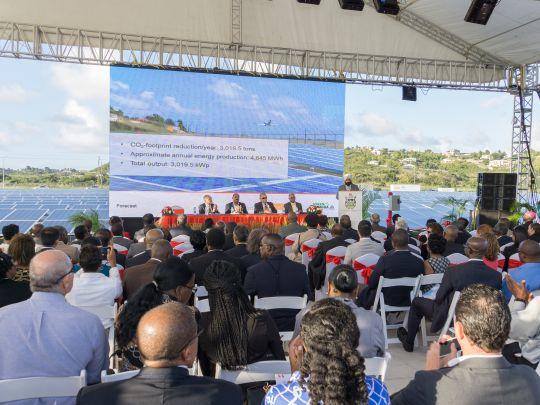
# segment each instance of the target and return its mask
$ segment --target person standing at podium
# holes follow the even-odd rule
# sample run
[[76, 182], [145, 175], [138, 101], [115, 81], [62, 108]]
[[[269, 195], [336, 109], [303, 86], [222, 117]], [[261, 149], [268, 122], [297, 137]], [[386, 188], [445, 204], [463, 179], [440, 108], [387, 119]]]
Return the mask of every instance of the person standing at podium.
[[266, 214], [277, 213], [277, 209], [275, 207], [272, 202], [268, 202], [266, 193], [262, 192], [264, 193], [260, 193], [260, 202], [257, 202], [254, 206], [254, 214]]
[[213, 203], [212, 198], [210, 195], [204, 195], [203, 200], [204, 198], [204, 203], [199, 205], [198, 210], [200, 215], [201, 214], [219, 214], [218, 208], [216, 204]]
[[238, 193], [234, 193], [232, 197], [232, 202], [228, 203], [225, 208], [225, 214], [247, 214], [248, 212], [245, 204], [241, 202], [240, 201], [240, 197]]
[[352, 183], [352, 175], [350, 174], [345, 174], [344, 177], [344, 184], [340, 185], [336, 194], [336, 199], [339, 199], [339, 192], [342, 191], [359, 191], [360, 189], [358, 185]]

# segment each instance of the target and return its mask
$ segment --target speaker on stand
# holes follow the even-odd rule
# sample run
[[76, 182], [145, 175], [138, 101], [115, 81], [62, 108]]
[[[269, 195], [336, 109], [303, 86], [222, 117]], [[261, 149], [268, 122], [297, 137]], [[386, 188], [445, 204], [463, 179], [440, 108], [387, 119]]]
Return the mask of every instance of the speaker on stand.
[[506, 217], [510, 215], [510, 209], [516, 200], [517, 190], [517, 173], [478, 173], [477, 200], [476, 206], [479, 210], [477, 217], [477, 225], [488, 224], [494, 226], [501, 217]]

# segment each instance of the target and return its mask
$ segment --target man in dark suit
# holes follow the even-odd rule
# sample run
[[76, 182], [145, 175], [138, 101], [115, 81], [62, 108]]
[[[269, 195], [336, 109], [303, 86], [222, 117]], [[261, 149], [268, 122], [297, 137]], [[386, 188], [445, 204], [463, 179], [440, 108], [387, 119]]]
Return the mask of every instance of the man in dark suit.
[[138, 404], [163, 404], [242, 405], [242, 395], [239, 386], [223, 380], [189, 375], [188, 367], [192, 367], [197, 358], [198, 344], [197, 324], [192, 310], [186, 305], [176, 302], [170, 302], [156, 307], [145, 313], [139, 322], [136, 334], [137, 346], [144, 359], [144, 366], [136, 376], [126, 380], [89, 386], [82, 389], [77, 396], [77, 404], [82, 405], [107, 404], [125, 405]]
[[[261, 254], [261, 262], [249, 268], [244, 283], [244, 289], [248, 295], [257, 296], [261, 298], [279, 296], [295, 296], [300, 297], [307, 294], [309, 300], [313, 300], [315, 295], [310, 291], [305, 266], [290, 260], [284, 255], [284, 243], [280, 236], [276, 234], [268, 234], [263, 237], [260, 250]], [[282, 309], [270, 310], [270, 312], [280, 331], [294, 330], [295, 318], [298, 310]]]
[[464, 245], [456, 243], [456, 239], [458, 238], [458, 233], [459, 233], [458, 229], [456, 225], [448, 225], [444, 231], [444, 237], [446, 240], [446, 246], [444, 251], [443, 256], [448, 256], [454, 253], [465, 254]]
[[189, 263], [190, 260], [200, 256], [205, 253], [206, 241], [206, 234], [199, 230], [195, 230], [190, 237], [190, 243], [193, 247], [193, 252], [185, 253], [180, 257], [184, 260]]
[[163, 239], [155, 242], [152, 247], [151, 252], [151, 257], [146, 263], [127, 268], [123, 282], [123, 295], [126, 300], [129, 300], [138, 289], [153, 281], [153, 274], [158, 265], [163, 262], [173, 254], [172, 248], [168, 241]]
[[372, 228], [373, 232], [377, 231], [382, 232], [386, 234], [387, 230], [387, 228], [380, 225], [380, 215], [377, 213], [372, 213], [370, 217]]
[[284, 213], [287, 214], [290, 212], [299, 213], [303, 212], [302, 211], [302, 204], [297, 202], [296, 203], [296, 198], [294, 193], [289, 193], [289, 202], [285, 203], [284, 206]]
[[[540, 380], [532, 368], [522, 365], [512, 365], [501, 355], [503, 346], [509, 335], [511, 320], [511, 314], [501, 293], [489, 286], [476, 284], [468, 287], [463, 290], [455, 311], [455, 335], [463, 355], [458, 358], [455, 344], [451, 343], [450, 354], [441, 359], [441, 342], [433, 342], [426, 356], [426, 370], [417, 372], [413, 380], [403, 389], [391, 397], [392, 405], [443, 405], [468, 404], [538, 404], [540, 396]], [[449, 337], [443, 337], [442, 342], [446, 341]]]
[[225, 242], [225, 236], [222, 230], [217, 228], [214, 228], [209, 230], [206, 237], [208, 253], [204, 254], [189, 261], [191, 267], [195, 274], [195, 281], [197, 285], [204, 285], [204, 274], [208, 266], [215, 260], [221, 260], [229, 262], [237, 266], [240, 271], [242, 276], [242, 280], [244, 280], [246, 273], [246, 267], [241, 259], [231, 256], [222, 250]]
[[310, 283], [310, 290], [320, 290], [324, 284], [326, 276], [326, 254], [329, 250], [338, 246], [348, 246], [349, 244], [343, 236], [343, 229], [340, 224], [336, 224], [331, 228], [332, 239], [326, 241], [322, 241], [317, 247], [314, 255], [308, 266], [308, 276]]
[[[370, 309], [374, 303], [379, 280], [381, 276], [391, 279], [410, 277], [414, 278], [423, 273], [424, 269], [423, 258], [410, 252], [408, 247], [409, 237], [408, 233], [403, 229], [397, 229], [392, 236], [392, 241], [393, 251], [386, 256], [380, 257], [369, 279], [368, 285], [361, 293], [358, 300], [360, 305], [366, 309]], [[406, 306], [410, 304], [410, 287], [389, 287], [382, 290], [385, 295], [386, 304], [393, 306]]]
[[119, 223], [114, 223], [112, 224], [110, 229], [113, 236], [112, 238], [113, 244], [117, 244], [126, 248], [127, 250], [134, 243], [133, 240], [127, 238], [123, 236], [124, 231], [123, 226], [121, 222], [117, 222]]
[[340, 185], [336, 194], [336, 199], [339, 199], [339, 192], [342, 191], [359, 191], [360, 189], [358, 185], [352, 183], [352, 175], [350, 174], [345, 174], [344, 177], [344, 184]]
[[477, 237], [471, 237], [467, 242], [465, 252], [469, 258], [468, 262], [448, 268], [444, 274], [442, 282], [437, 292], [435, 300], [421, 297], [414, 298], [412, 302], [408, 320], [407, 329], [399, 328], [397, 334], [405, 350], [409, 352], [413, 352], [414, 341], [423, 317], [432, 319], [431, 332], [435, 333], [442, 328], [447, 317], [451, 301], [455, 292], [460, 291], [473, 284], [484, 284], [500, 290], [502, 286], [502, 278], [500, 273], [487, 266], [483, 261], [488, 245], [485, 239]]
[[267, 197], [266, 193], [262, 192], [264, 193], [260, 193], [260, 202], [257, 202], [254, 206], [254, 214], [260, 214], [264, 213], [266, 214], [273, 213], [277, 213], [277, 211], [273, 203], [267, 201]]
[[247, 247], [247, 241], [249, 234], [249, 230], [246, 226], [242, 225], [238, 225], [234, 228], [233, 235], [233, 240], [236, 247], [226, 250], [226, 253], [233, 257], [240, 258], [245, 255], [249, 254]]
[[[162, 231], [156, 228], [148, 231], [145, 237], [144, 242], [144, 250], [130, 257], [128, 251], [128, 257], [125, 264], [125, 268], [131, 267], [145, 263], [151, 258], [151, 250], [153, 245], [156, 241], [164, 239], [164, 235]], [[132, 247], [136, 245], [135, 243]]]
[[213, 203], [212, 198], [210, 195], [204, 195], [203, 199], [204, 201], [203, 203], [199, 205], [198, 210], [199, 214], [219, 214], [219, 211], [217, 205]]
[[137, 242], [145, 236], [145, 229], [149, 226], [150, 226], [154, 225], [155, 219], [154, 215], [150, 213], [146, 213], [142, 218], [143, 226], [143, 228], [138, 230], [134, 233], [134, 240]]
[[358, 231], [352, 228], [352, 223], [350, 217], [347, 215], [342, 215], [340, 218], [339, 223], [341, 226], [343, 230], [342, 235], [345, 239], [353, 239], [357, 242], [359, 240], [359, 236]]
[[493, 230], [497, 238], [500, 247], [504, 247], [503, 246], [513, 242], [512, 237], [508, 236], [509, 226], [508, 228], [508, 223], [505, 221], [500, 221], [494, 226]]
[[177, 218], [177, 225], [174, 227], [169, 229], [169, 233], [170, 233], [172, 238], [174, 238], [178, 236], [183, 235], [191, 236], [193, 232], [192, 228], [188, 225], [187, 220], [187, 216], [183, 214], [179, 214]]
[[240, 201], [240, 197], [238, 193], [234, 193], [232, 197], [232, 202], [226, 204], [225, 209], [225, 214], [247, 214], [248, 212], [245, 204], [241, 202]]

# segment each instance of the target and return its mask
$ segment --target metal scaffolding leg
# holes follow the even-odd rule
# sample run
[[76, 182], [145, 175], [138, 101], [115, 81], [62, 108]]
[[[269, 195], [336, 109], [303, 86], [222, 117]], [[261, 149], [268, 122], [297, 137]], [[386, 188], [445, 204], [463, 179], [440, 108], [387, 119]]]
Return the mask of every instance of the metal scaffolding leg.
[[517, 174], [517, 201], [523, 203], [532, 203], [536, 199], [534, 194], [535, 188], [535, 184], [534, 169], [531, 164], [530, 148], [533, 104], [533, 98], [535, 82], [538, 78], [538, 65], [530, 65], [515, 69], [515, 78], [516, 81], [512, 87], [515, 91], [514, 98], [514, 107], [512, 137], [511, 164], [511, 171]]
[[231, 14], [231, 44], [242, 44], [242, 0], [231, 0], [231, 7], [232, 5]]

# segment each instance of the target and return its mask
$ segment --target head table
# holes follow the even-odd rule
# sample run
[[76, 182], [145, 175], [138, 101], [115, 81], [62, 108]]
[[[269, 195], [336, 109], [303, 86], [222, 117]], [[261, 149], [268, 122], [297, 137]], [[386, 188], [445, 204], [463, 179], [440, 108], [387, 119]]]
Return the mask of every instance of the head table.
[[[202, 224], [207, 218], [211, 218], [215, 222], [219, 221], [228, 222], [234, 222], [238, 224], [242, 224], [252, 228], [263, 225], [270, 226], [275, 229], [287, 224], [287, 214], [223, 214], [203, 215], [205, 214], [198, 215], [192, 214], [187, 216], [188, 224]], [[304, 220], [307, 214], [303, 213], [298, 214], [298, 223], [302, 223]]]

